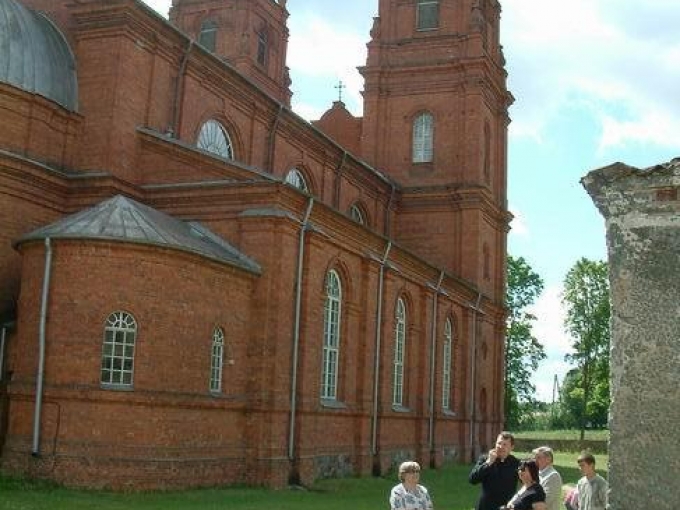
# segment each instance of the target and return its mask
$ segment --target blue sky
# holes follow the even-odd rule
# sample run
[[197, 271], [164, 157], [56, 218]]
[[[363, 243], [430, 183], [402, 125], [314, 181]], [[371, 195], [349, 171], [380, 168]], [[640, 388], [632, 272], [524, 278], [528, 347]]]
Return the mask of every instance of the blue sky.
[[[563, 333], [560, 295], [565, 274], [580, 257], [606, 260], [605, 223], [578, 181], [590, 170], [618, 161], [643, 168], [680, 156], [680, 1], [676, 0], [502, 0], [501, 38], [509, 72], [509, 87], [516, 99], [510, 111], [509, 152], [509, 206], [515, 217], [509, 239], [510, 254], [523, 257], [545, 281], [545, 290], [533, 309], [538, 318], [534, 332], [549, 354], [534, 376], [538, 397], [549, 402], [555, 373], [561, 379], [568, 369], [563, 356], [570, 351], [570, 339]], [[351, 112], [360, 116], [363, 82], [355, 67], [364, 64], [372, 19], [378, 12], [378, 0], [288, 0], [290, 37], [287, 63], [291, 70], [294, 111], [308, 119], [317, 119], [337, 98], [338, 79], [347, 85], [342, 98]], [[171, 0], [145, 0], [151, 6], [166, 16]]]

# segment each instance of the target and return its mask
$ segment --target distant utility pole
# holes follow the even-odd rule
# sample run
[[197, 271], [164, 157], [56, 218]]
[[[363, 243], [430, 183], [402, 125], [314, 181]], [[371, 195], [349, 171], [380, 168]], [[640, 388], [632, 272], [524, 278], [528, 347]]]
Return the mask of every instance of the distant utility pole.
[[552, 393], [552, 398], [551, 413], [553, 424], [555, 420], [556, 406], [556, 401], [559, 400], [559, 394], [560, 390], [558, 376], [556, 373], [554, 376], [553, 388]]

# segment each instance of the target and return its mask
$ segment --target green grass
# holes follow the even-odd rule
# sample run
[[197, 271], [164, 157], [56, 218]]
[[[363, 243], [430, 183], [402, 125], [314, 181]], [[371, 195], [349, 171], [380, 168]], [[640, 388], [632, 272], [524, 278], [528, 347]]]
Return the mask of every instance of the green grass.
[[[190, 490], [179, 492], [135, 493], [116, 493], [67, 489], [50, 483], [0, 477], [0, 510], [83, 510], [87, 509], [108, 510], [335, 510], [384, 510], [388, 508], [387, 500], [390, 488], [397, 483], [396, 474], [382, 477], [347, 478], [320, 481], [308, 490], [295, 490], [291, 489], [273, 490], [240, 487], [236, 488]], [[470, 485], [467, 478], [471, 465], [456, 465], [438, 470], [424, 470], [420, 480], [430, 491], [437, 509], [456, 510], [471, 510], [479, 493], [479, 487]], [[556, 453], [555, 464], [563, 478], [564, 484], [575, 484], [580, 476], [576, 462], [577, 453]], [[607, 455], [596, 455], [598, 472], [606, 477]], [[520, 459], [528, 456], [527, 452], [515, 452]]]
[[[560, 440], [576, 440], [580, 439], [580, 430], [553, 430], [549, 431], [539, 430], [535, 431], [531, 431], [513, 432], [516, 438], [531, 439]], [[586, 430], [584, 436], [585, 440], [608, 440], [610, 431], [606, 430]]]
[[[283, 489], [278, 491], [250, 488], [204, 489], [179, 492], [145, 493], [118, 493], [72, 490], [41, 482], [3, 478], [0, 477], [0, 509], [25, 510], [79, 510], [84, 509], [111, 510], [227, 510], [347, 510], [376, 510], [388, 508], [387, 500], [390, 488], [397, 483], [396, 475], [383, 477], [348, 478], [320, 481], [308, 490]], [[467, 477], [470, 467], [466, 465], [457, 465], [438, 470], [425, 470], [421, 477], [435, 500], [436, 508], [446, 508], [450, 510], [468, 510], [472, 508], [478, 494], [478, 487], [468, 484]]]

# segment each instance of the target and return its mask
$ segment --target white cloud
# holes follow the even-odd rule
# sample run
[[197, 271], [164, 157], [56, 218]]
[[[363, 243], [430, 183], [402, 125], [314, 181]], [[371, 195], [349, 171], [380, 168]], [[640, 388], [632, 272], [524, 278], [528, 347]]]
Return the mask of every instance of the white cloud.
[[143, 0], [147, 5], [157, 11], [158, 13], [167, 18], [171, 2], [171, 0]]
[[511, 207], [512, 214], [514, 216], [511, 222], [511, 227], [513, 235], [524, 237], [528, 237], [530, 235], [527, 223], [524, 216], [522, 212]]
[[294, 95], [292, 102], [294, 112], [307, 121], [318, 120], [323, 114], [328, 109], [320, 106], [304, 102], [297, 102]]
[[[363, 88], [363, 79], [356, 68], [366, 62], [366, 45], [368, 34], [358, 33], [351, 27], [337, 26], [309, 11], [302, 11], [291, 21], [288, 57], [288, 65], [300, 77], [307, 79], [314, 79], [326, 84], [329, 91], [341, 81], [346, 86], [343, 90], [343, 101], [359, 116], [362, 108], [362, 98], [360, 92]], [[306, 100], [317, 91], [306, 91], [303, 99]], [[337, 98], [337, 91], [334, 90], [330, 97]], [[297, 112], [302, 106], [296, 103], [294, 107]]]
[[537, 318], [533, 328], [533, 334], [544, 347], [548, 359], [541, 362], [532, 379], [532, 383], [536, 386], [537, 399], [544, 401], [551, 401], [554, 378], [557, 374], [560, 384], [570, 367], [564, 361], [564, 355], [571, 351], [572, 339], [564, 330], [563, 324], [565, 316], [565, 311], [561, 303], [561, 296], [562, 290], [561, 286], [548, 286], [534, 304], [528, 311], [534, 314]]
[[[680, 20], [680, 4], [664, 0], [595, 0], [573, 0], [563, 3], [540, 0], [519, 0], [504, 4], [502, 38], [508, 60], [510, 86], [518, 101], [512, 110], [511, 136], [532, 137], [538, 141], [549, 123], [559, 121], [561, 114], [576, 99], [584, 99], [595, 121], [600, 123], [602, 134], [599, 144], [601, 148], [623, 145], [630, 142], [650, 143], [673, 148], [680, 137], [680, 103], [677, 99], [677, 85], [680, 81], [680, 41], [677, 37], [677, 24]], [[653, 25], [643, 20], [657, 20]]]

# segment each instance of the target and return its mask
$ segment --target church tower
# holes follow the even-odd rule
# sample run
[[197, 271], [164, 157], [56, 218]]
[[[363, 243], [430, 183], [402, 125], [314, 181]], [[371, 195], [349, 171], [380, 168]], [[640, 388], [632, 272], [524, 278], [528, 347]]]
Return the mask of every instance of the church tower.
[[173, 0], [169, 16], [171, 22], [190, 36], [201, 46], [226, 61], [252, 80], [260, 87], [286, 106], [290, 106], [291, 97], [289, 72], [286, 63], [288, 37], [286, 0]]
[[361, 151], [364, 158], [377, 169], [387, 172], [404, 187], [395, 236], [403, 245], [449, 271], [479, 284], [486, 294], [501, 300], [503, 291], [506, 239], [509, 217], [506, 200], [508, 108], [513, 100], [506, 87], [506, 74], [499, 39], [500, 3], [496, 0], [379, 0], [379, 15], [374, 20], [366, 65], [359, 69], [365, 80]]

